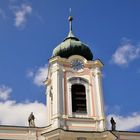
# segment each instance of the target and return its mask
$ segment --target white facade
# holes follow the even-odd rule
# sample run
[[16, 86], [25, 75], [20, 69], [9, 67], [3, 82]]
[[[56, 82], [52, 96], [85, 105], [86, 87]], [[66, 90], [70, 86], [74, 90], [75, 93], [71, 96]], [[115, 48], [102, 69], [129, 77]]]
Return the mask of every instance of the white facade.
[[[68, 130], [75, 130], [96, 131], [103, 131], [106, 129], [105, 120], [102, 90], [102, 76], [101, 69], [103, 65], [100, 61], [101, 60], [88, 61], [83, 57], [78, 55], [74, 55], [66, 59], [67, 58], [62, 58], [58, 56], [51, 59], [50, 58], [49, 64], [48, 77], [45, 83], [47, 88], [46, 94], [47, 98], [47, 111], [48, 121], [47, 119], [48, 125], [52, 126], [50, 129], [62, 128]], [[87, 113], [73, 113], [72, 110], [72, 97], [71, 88], [73, 84], [80, 84], [84, 85], [86, 92], [85, 90], [86, 96], [86, 103]], [[83, 62], [84, 67], [82, 69], [74, 71], [70, 63], [74, 60], [79, 60]]]

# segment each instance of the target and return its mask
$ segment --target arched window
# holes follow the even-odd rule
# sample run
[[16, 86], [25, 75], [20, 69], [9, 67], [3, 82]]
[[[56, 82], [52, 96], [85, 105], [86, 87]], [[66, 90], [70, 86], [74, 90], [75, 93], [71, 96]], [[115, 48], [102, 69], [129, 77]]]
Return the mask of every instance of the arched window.
[[72, 95], [72, 112], [75, 113], [87, 113], [86, 98], [86, 93], [85, 86], [80, 84], [73, 84], [71, 89]]

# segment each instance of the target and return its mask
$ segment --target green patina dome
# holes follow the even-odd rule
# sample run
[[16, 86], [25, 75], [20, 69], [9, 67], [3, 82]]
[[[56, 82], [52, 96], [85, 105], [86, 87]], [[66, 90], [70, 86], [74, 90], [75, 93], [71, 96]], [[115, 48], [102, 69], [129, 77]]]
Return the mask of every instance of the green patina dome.
[[91, 51], [88, 47], [88, 46], [84, 44], [77, 38], [73, 35], [72, 30], [72, 19], [73, 19], [70, 15], [69, 19], [70, 23], [70, 31], [67, 38], [61, 43], [53, 50], [53, 57], [55, 56], [59, 56], [63, 58], [67, 58], [73, 55], [80, 55], [87, 59], [87, 60], [91, 60], [93, 59], [93, 55]]

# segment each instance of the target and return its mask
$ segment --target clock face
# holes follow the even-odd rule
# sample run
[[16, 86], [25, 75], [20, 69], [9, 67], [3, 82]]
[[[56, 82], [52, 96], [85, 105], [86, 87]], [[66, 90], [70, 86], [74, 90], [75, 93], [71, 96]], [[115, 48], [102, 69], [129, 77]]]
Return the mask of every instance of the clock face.
[[71, 62], [71, 67], [75, 70], [77, 71], [83, 69], [84, 65], [82, 61], [78, 59], [76, 59]]

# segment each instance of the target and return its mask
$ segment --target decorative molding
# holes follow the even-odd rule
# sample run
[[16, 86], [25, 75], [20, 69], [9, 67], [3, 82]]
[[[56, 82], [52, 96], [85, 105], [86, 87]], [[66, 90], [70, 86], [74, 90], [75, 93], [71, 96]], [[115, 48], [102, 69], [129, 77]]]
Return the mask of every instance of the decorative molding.
[[51, 84], [51, 79], [49, 79], [47, 78], [44, 82], [45, 85], [47, 86]]
[[68, 81], [72, 83], [88, 83], [89, 85], [89, 81], [87, 79], [80, 77], [71, 77], [73, 78], [69, 78]]

